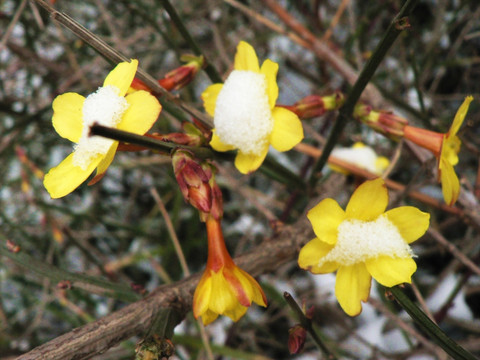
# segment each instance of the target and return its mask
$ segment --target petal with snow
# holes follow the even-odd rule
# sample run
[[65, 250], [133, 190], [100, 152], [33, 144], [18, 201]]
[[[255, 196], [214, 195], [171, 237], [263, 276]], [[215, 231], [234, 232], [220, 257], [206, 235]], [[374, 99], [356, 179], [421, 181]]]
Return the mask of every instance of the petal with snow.
[[427, 231], [429, 224], [430, 214], [421, 211], [415, 207], [407, 206], [403, 206], [388, 211], [384, 214], [398, 229], [403, 239], [408, 243], [412, 243], [422, 236]]
[[120, 122], [117, 127], [119, 129], [141, 135], [145, 134], [153, 125], [159, 116], [161, 109], [161, 105], [155, 97], [146, 91], [141, 90], [130, 94], [125, 97], [129, 105], [127, 109], [124, 113]]
[[217, 98], [219, 94], [223, 87], [223, 84], [219, 83], [211, 85], [205, 89], [201, 95], [201, 99], [203, 100], [205, 109], [208, 114], [213, 117], [215, 115], [215, 111]]
[[104, 87], [110, 85], [115, 87], [119, 89], [119, 96], [124, 96], [127, 92], [135, 76], [138, 65], [138, 60], [133, 59], [129, 62], [122, 62], [117, 65], [109, 74], [106, 78], [103, 85]]
[[355, 316], [361, 313], [362, 309], [361, 301], [366, 302], [369, 296], [371, 283], [371, 277], [363, 263], [359, 263], [351, 266], [343, 266], [338, 269], [336, 278], [335, 293], [341, 307], [349, 316]]
[[119, 143], [116, 140], [111, 146], [104, 158], [101, 160], [97, 167], [96, 174], [94, 178], [88, 183], [89, 186], [95, 184], [102, 179], [113, 160]]
[[338, 226], [346, 219], [346, 215], [344, 211], [334, 199], [327, 198], [308, 211], [307, 216], [312, 225], [315, 235], [322, 241], [328, 244], [334, 245], [337, 241], [338, 230]]
[[235, 160], [235, 165], [238, 170], [243, 174], [248, 174], [255, 171], [260, 167], [264, 160], [268, 152], [268, 144], [259, 155], [249, 154], [245, 154], [240, 151], [239, 150], [237, 154]]
[[228, 151], [236, 149], [235, 148], [235, 147], [231, 145], [224, 144], [216, 134], [215, 129], [213, 129], [212, 132], [212, 137], [210, 142], [210, 146], [215, 150], [220, 152], [224, 152]]
[[265, 75], [267, 82], [267, 93], [269, 101], [270, 108], [274, 108], [276, 101], [278, 97], [278, 91], [279, 93], [278, 86], [276, 80], [278, 69], [279, 68], [278, 64], [268, 59], [264, 61], [261, 67], [260, 72]]
[[333, 248], [333, 245], [329, 245], [315, 237], [314, 239], [308, 242], [300, 251], [298, 259], [298, 263], [300, 268], [307, 270], [315, 274], [323, 274], [333, 272], [338, 269], [338, 264], [334, 262], [327, 262], [320, 265], [319, 264], [322, 258], [327, 255], [329, 251]]
[[60, 198], [70, 193], [74, 190], [88, 178], [103, 158], [103, 155], [100, 155], [90, 162], [89, 166], [84, 171], [81, 167], [73, 165], [73, 152], [58, 165], [50, 170], [44, 177], [44, 185], [52, 198]]

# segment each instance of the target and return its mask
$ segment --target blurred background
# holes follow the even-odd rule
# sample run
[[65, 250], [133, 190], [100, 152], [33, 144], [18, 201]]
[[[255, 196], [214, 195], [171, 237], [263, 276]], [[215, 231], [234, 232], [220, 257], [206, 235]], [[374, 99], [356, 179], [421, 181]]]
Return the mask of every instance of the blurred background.
[[[149, 151], [119, 152], [102, 181], [91, 187], [84, 184], [63, 199], [52, 200], [42, 184], [42, 176], [72, 151], [72, 144], [56, 134], [51, 123], [53, 98], [68, 91], [86, 96], [97, 89], [114, 66], [54, 20], [33, 1], [3, 0], [0, 4], [0, 238], [0, 359], [11, 359], [69, 331], [115, 311], [161, 285], [185, 278], [166, 225], [171, 221], [192, 273], [201, 271], [206, 261], [206, 233], [196, 211], [185, 203], [174, 178], [170, 157]], [[281, 22], [273, 9], [280, 7], [359, 73], [404, 1], [337, 1], [303, 0], [264, 1], [176, 0], [171, 2], [207, 59], [223, 77], [231, 70], [237, 42], [246, 40], [256, 49], [260, 62], [268, 58], [279, 63], [279, 104], [291, 105], [307, 95], [349, 91], [349, 81], [333, 65], [295, 39], [296, 30]], [[480, 7], [477, 1], [421, 1], [409, 19], [411, 27], [401, 34], [371, 80], [381, 93], [378, 110], [389, 110], [408, 119], [413, 125], [441, 132], [447, 131], [461, 102], [469, 93], [475, 98], [459, 135], [463, 143], [457, 170], [463, 190], [457, 206], [467, 212], [478, 211], [480, 138]], [[318, 359], [321, 355], [309, 338], [301, 355], [288, 354], [288, 329], [297, 322], [281, 296], [286, 290], [308, 306], [315, 306], [314, 322], [324, 341], [346, 359], [436, 359], [441, 357], [409, 331], [415, 328], [410, 319], [373, 284], [372, 297], [360, 316], [351, 319], [340, 310], [333, 293], [334, 275], [314, 276], [299, 269], [294, 261], [258, 278], [270, 301], [267, 309], [253, 306], [237, 324], [222, 316], [207, 329], [215, 359]], [[159, 1], [57, 0], [53, 4], [129, 58], [139, 59], [140, 66], [157, 79], [180, 65], [180, 55], [193, 53]], [[428, 234], [413, 245], [418, 268], [413, 281], [443, 331], [471, 351], [480, 354], [480, 275], [467, 267], [433, 236]], [[281, 221], [289, 225], [303, 216], [312, 200], [260, 172], [242, 177], [230, 162], [219, 162], [218, 181], [224, 194], [224, 234], [231, 254], [240, 254], [273, 235], [272, 224]], [[348, 147], [360, 140], [388, 158], [398, 157], [389, 178], [442, 200], [441, 188], [432, 174], [436, 160], [427, 157], [421, 160], [410, 150], [351, 120], [337, 146]], [[431, 226], [477, 266], [480, 261], [479, 224], [470, 217], [459, 216], [394, 193], [396, 205], [412, 205], [431, 213]], [[173, 341], [177, 349], [173, 359], [207, 359], [196, 322], [190, 314], [176, 329]], [[163, 133], [180, 131], [181, 123], [192, 118], [160, 97], [163, 110], [152, 131]], [[321, 147], [335, 119], [334, 112], [304, 122], [306, 143]], [[331, 182], [338, 203], [344, 206], [354, 189], [357, 179], [325, 170], [321, 183]], [[200, 95], [211, 82], [202, 70], [193, 82], [177, 93], [186, 103], [203, 111]], [[272, 152], [275, 159], [292, 171], [304, 177], [312, 162], [307, 155], [292, 150], [283, 154]], [[94, 359], [133, 359], [138, 336], [116, 346]], [[71, 273], [83, 276], [86, 286], [69, 288]], [[15, 260], [7, 254], [21, 252]]]

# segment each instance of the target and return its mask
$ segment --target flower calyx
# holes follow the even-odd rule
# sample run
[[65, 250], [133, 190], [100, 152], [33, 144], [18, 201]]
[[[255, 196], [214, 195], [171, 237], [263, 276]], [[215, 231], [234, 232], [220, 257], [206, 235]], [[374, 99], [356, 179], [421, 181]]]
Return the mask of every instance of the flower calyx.
[[408, 124], [408, 120], [389, 111], [378, 110], [373, 110], [371, 106], [363, 103], [359, 103], [355, 106], [353, 115], [355, 119], [364, 123], [375, 130], [394, 140], [400, 140], [404, 134], [404, 129]]

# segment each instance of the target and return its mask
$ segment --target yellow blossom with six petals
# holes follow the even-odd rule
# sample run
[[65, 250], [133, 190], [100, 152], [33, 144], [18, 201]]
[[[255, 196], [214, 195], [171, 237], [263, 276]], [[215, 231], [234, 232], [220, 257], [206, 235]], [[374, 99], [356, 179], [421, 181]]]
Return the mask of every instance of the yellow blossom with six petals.
[[260, 67], [256, 53], [252, 46], [242, 40], [238, 45], [234, 63], [234, 69], [223, 84], [214, 84], [208, 87], [202, 94], [205, 109], [214, 119], [214, 126], [212, 138], [210, 145], [217, 151], [226, 151], [238, 149], [235, 161], [235, 166], [241, 173], [245, 174], [255, 171], [263, 162], [266, 156], [270, 145], [277, 150], [283, 152], [291, 149], [303, 139], [303, 128], [298, 116], [289, 110], [275, 106], [278, 95], [278, 86], [276, 82], [276, 77], [278, 70], [278, 64], [268, 59]]
[[335, 293], [341, 307], [350, 316], [357, 316], [362, 310], [361, 302], [368, 301], [372, 277], [383, 286], [390, 287], [403, 283], [410, 283], [412, 274], [416, 271], [416, 262], [412, 259], [413, 253], [409, 244], [421, 237], [428, 229], [430, 215], [410, 206], [399, 207], [385, 212], [388, 202], [388, 193], [383, 180], [379, 178], [364, 183], [357, 188], [344, 211], [335, 200], [329, 198], [322, 201], [308, 212], [307, 216], [311, 223], [316, 237], [305, 245], [300, 252], [298, 262], [300, 267], [315, 274], [322, 274], [337, 271]]
[[201, 317], [204, 324], [208, 324], [215, 320], [219, 315], [225, 315], [229, 317], [234, 321], [239, 320], [246, 312], [249, 306], [254, 302], [264, 307], [268, 304], [264, 293], [260, 286], [254, 278], [236, 265], [226, 249], [223, 236], [221, 229], [220, 221], [210, 217], [206, 220], [208, 239], [208, 258], [206, 268], [195, 291], [193, 301], [193, 311], [195, 318]]
[[97, 170], [95, 178], [89, 184], [99, 181], [113, 161], [119, 142], [97, 136], [89, 136], [90, 126], [95, 123], [142, 135], [150, 129], [158, 117], [161, 110], [161, 106], [157, 99], [146, 91], [138, 91], [125, 96], [134, 78], [138, 65], [138, 60], [133, 60], [119, 64], [110, 73], [105, 80], [103, 86], [86, 98], [76, 93], [67, 93], [57, 96], [52, 105], [54, 111], [52, 121], [54, 127], [59, 135], [75, 143], [73, 152], [57, 166], [53, 168], [45, 175], [44, 186], [53, 198], [60, 198], [72, 192], [92, 174], [95, 169]]

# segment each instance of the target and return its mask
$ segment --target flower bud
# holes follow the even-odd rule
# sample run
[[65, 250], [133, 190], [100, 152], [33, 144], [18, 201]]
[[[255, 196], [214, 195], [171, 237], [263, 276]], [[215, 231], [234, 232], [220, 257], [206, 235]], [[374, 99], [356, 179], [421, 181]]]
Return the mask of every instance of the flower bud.
[[382, 111], [374, 111], [371, 106], [359, 103], [355, 106], [353, 116], [358, 120], [364, 123], [379, 132], [393, 139], [400, 139], [403, 135], [404, 128], [408, 125], [408, 120], [393, 113], [394, 112]]
[[335, 110], [343, 105], [345, 99], [343, 94], [339, 92], [327, 96], [313, 95], [308, 96], [295, 103], [293, 106], [282, 106], [295, 113], [298, 117], [302, 119], [306, 119], [316, 117], [323, 115], [327, 111]]
[[176, 179], [180, 187], [180, 189], [186, 201], [188, 202], [202, 213], [209, 213], [212, 205], [212, 198], [211, 189], [209, 183], [210, 178], [196, 161], [191, 153], [185, 150], [177, 150], [172, 157], [172, 162]]
[[[187, 63], [167, 73], [164, 78], [158, 80], [159, 85], [163, 87], [166, 91], [178, 90], [184, 87], [190, 83], [204, 64], [204, 60], [203, 56], [183, 55], [180, 60]], [[151, 92], [151, 89], [139, 79], [135, 78], [130, 86], [135, 90], [143, 90]]]
[[300, 353], [303, 349], [305, 342], [307, 333], [305, 329], [302, 325], [298, 324], [289, 329], [289, 333], [288, 346], [290, 354], [296, 354]]

